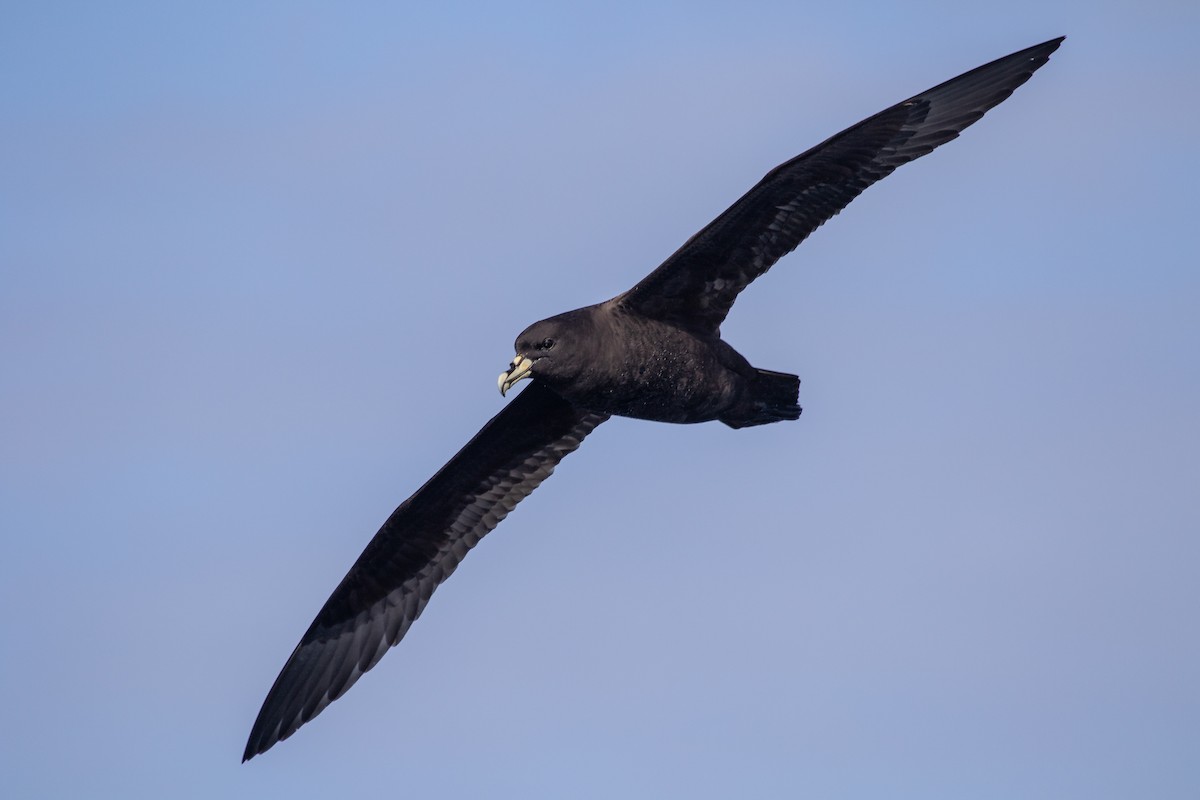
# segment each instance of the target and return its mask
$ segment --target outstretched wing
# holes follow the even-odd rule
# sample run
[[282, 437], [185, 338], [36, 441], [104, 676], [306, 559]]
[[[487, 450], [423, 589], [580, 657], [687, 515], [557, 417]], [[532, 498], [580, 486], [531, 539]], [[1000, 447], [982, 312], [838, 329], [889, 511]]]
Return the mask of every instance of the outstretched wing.
[[389, 517], [325, 604], [279, 674], [262, 707], [247, 742], [243, 761], [263, 752], [313, 718], [380, 660], [388, 648], [398, 643], [425, 606], [436, 587], [451, 574], [469, 550], [552, 472], [553, 468], [608, 416], [578, 410], [536, 380], [489, 422], [455, 457]]
[[1060, 37], [984, 65], [872, 116], [772, 170], [756, 186], [692, 238], [647, 277], [614, 301], [640, 314], [704, 333], [717, 333], [739, 292], [873, 183], [889, 175], [897, 167], [922, 156], [950, 140], [1006, 98], [1046, 62], [1065, 37]]

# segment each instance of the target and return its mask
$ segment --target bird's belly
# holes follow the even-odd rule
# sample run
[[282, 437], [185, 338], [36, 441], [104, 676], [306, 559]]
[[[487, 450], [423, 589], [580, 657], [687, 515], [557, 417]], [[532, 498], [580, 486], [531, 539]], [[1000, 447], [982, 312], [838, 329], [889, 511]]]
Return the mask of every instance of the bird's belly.
[[735, 402], [739, 389], [740, 377], [708, 359], [657, 358], [625, 365], [615, 376], [609, 375], [604, 383], [594, 384], [582, 404], [591, 410], [615, 415], [662, 422], [691, 423], [715, 420]]

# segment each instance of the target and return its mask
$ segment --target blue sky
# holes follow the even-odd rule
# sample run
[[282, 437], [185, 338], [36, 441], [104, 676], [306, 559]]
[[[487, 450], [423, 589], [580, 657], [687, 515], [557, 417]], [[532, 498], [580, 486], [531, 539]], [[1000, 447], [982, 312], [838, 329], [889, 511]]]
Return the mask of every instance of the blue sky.
[[[0, 610], [3, 622], [0, 769], [11, 797], [323, 797], [365, 793], [464, 797], [1193, 797], [1200, 782], [1200, 510], [1200, 278], [1195, 231], [1200, 10], [1195, 4], [1049, 2], [980, 10], [960, 3], [540, 4], [8, 4], [0, 12]], [[467, 559], [398, 648], [319, 719], [264, 756], [241, 766], [239, 753], [266, 690], [311, 618], [384, 518], [503, 405], [494, 383], [526, 323], [624, 291], [777, 163], [892, 103], [1001, 55], [1064, 33], [1070, 37], [1048, 66], [962, 138], [879, 183], [740, 297], [723, 334], [756, 365], [801, 374], [801, 421], [740, 431], [616, 420], [602, 429]]]

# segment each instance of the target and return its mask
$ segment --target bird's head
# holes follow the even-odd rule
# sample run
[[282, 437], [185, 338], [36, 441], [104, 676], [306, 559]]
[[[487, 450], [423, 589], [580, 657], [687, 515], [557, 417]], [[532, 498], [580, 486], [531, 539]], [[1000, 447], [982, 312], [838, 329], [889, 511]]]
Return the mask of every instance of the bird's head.
[[526, 378], [538, 378], [553, 387], [567, 385], [578, 376], [584, 365], [586, 355], [582, 352], [587, 340], [587, 324], [577, 312], [569, 312], [534, 323], [524, 330], [515, 341], [516, 354], [508, 370], [500, 374], [498, 381], [499, 390], [503, 396], [514, 384]]

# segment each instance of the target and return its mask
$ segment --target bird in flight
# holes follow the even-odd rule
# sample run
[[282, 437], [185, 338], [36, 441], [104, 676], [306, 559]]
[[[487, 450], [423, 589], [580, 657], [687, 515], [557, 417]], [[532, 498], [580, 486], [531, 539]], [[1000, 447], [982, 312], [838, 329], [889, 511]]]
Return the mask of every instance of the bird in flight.
[[502, 396], [521, 380], [531, 382], [441, 469], [391, 514], [313, 620], [269, 691], [245, 746], [244, 761], [284, 740], [342, 695], [405, 635], [439, 585], [483, 536], [495, 528], [592, 430], [613, 415], [675, 423], [722, 422], [736, 429], [799, 418], [798, 376], [756, 368], [720, 337], [720, 327], [739, 293], [875, 181], [954, 138], [1007, 97], [1045, 63], [1064, 39], [1060, 37], [993, 61], [875, 114], [777, 167], [630, 290], [604, 302], [554, 316], [531, 325], [515, 339], [516, 356], [497, 381]]

